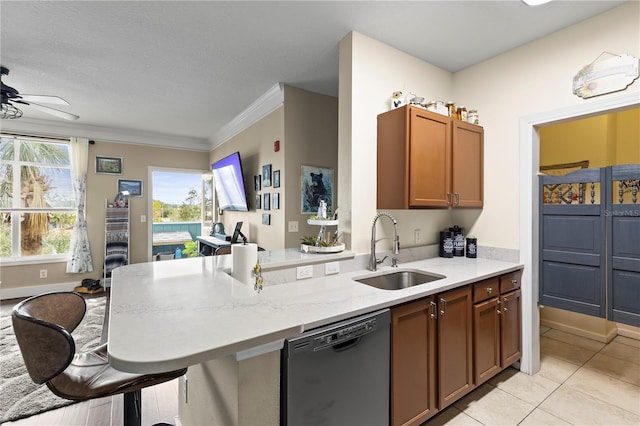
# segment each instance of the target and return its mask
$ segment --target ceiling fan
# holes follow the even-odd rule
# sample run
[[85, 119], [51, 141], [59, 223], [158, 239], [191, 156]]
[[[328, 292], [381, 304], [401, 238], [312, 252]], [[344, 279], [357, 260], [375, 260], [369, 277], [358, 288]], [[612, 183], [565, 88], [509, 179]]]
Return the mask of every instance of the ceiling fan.
[[[77, 120], [79, 116], [72, 114], [50, 107], [39, 104], [44, 103], [58, 105], [69, 105], [69, 103], [60, 97], [45, 95], [33, 95], [21, 94], [14, 88], [6, 85], [0, 79], [1, 87], [1, 105], [0, 118], [5, 119], [13, 119], [20, 118], [23, 114], [21, 110], [13, 104], [18, 104], [27, 105], [38, 110], [55, 116], [61, 118], [69, 120]], [[0, 70], [0, 75], [3, 77], [9, 74], [9, 69], [1, 65]]]

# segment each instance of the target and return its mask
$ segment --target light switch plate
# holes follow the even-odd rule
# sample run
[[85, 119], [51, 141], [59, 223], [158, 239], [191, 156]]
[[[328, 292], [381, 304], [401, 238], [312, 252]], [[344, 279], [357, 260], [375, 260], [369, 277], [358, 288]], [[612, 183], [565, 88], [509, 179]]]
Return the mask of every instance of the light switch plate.
[[298, 232], [299, 230], [298, 221], [289, 221], [288, 224], [288, 232]]

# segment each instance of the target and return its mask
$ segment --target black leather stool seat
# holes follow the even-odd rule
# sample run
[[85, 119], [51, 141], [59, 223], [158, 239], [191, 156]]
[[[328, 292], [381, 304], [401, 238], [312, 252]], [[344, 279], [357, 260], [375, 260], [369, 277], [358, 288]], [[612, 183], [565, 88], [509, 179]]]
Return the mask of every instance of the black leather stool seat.
[[140, 425], [140, 389], [151, 386], [175, 379], [185, 374], [187, 369], [149, 374], [135, 374], [119, 371], [108, 364], [107, 343], [83, 353], [75, 353], [75, 343], [70, 333], [79, 325], [86, 311], [86, 305], [83, 297], [76, 292], [59, 292], [40, 295], [25, 300], [14, 307], [12, 318], [14, 330], [26, 367], [32, 380], [39, 384], [45, 383], [54, 394], [66, 399], [80, 401], [124, 393], [125, 402], [124, 425]]

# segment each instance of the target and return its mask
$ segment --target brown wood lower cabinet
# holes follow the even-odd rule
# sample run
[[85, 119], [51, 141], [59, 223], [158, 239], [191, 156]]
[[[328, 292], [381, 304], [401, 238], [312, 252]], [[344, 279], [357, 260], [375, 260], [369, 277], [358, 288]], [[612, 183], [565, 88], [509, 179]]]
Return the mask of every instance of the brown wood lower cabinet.
[[430, 417], [437, 411], [436, 387], [436, 310], [435, 297], [431, 296], [423, 299], [393, 308], [391, 312], [392, 330], [392, 347], [391, 358], [392, 362], [391, 393], [391, 425], [407, 425], [420, 424]]
[[439, 383], [439, 409], [442, 409], [473, 389], [474, 385], [473, 376], [472, 315], [472, 292], [470, 286], [466, 286], [438, 295], [438, 327]]
[[[474, 316], [473, 327], [474, 349], [474, 379], [476, 386], [481, 384], [489, 379], [518, 360], [521, 355], [521, 291], [519, 287], [520, 275], [507, 274], [498, 278], [489, 279], [473, 285], [474, 293], [473, 299], [475, 303], [473, 307]], [[507, 290], [504, 294], [500, 294], [500, 289]], [[509, 284], [505, 285], [504, 280], [510, 280]]]
[[450, 404], [473, 388], [472, 358], [472, 313], [471, 288], [467, 286], [393, 308], [392, 313], [391, 425], [419, 425], [432, 416], [440, 409]]
[[420, 424], [520, 358], [521, 354], [521, 309], [520, 272], [514, 272], [411, 302], [392, 308], [391, 407], [391, 425], [416, 425]]

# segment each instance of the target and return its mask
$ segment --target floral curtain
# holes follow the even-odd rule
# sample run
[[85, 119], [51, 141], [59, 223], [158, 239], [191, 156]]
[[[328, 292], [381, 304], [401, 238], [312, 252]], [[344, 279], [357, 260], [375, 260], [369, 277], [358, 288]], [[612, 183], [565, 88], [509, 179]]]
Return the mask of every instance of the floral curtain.
[[89, 244], [85, 214], [86, 198], [86, 189], [88, 162], [88, 139], [84, 138], [71, 138], [70, 145], [71, 169], [73, 189], [74, 191], [77, 209], [76, 221], [74, 227], [70, 243], [69, 257], [67, 263], [66, 272], [71, 273], [84, 273], [93, 271], [92, 261]]

